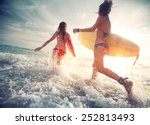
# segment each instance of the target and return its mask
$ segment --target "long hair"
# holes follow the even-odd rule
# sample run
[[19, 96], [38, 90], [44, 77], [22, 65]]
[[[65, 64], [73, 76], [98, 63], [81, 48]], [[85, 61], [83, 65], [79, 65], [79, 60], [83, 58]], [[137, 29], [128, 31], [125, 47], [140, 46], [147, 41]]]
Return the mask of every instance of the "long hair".
[[113, 5], [112, 0], [104, 0], [104, 1], [99, 7], [98, 15], [99, 13], [99, 15], [108, 16], [108, 15], [111, 11], [112, 3]]
[[65, 22], [61, 22], [58, 27], [59, 34], [61, 34], [63, 39], [64, 41], [65, 39], [66, 32], [65, 28], [67, 24]]

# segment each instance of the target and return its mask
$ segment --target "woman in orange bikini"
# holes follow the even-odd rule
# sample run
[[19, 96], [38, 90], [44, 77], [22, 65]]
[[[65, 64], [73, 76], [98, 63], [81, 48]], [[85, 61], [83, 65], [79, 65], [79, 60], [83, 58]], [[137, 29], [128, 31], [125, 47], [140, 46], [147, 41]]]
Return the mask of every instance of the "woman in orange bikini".
[[109, 48], [108, 44], [104, 40], [106, 36], [108, 36], [111, 32], [111, 23], [109, 19], [109, 13], [111, 12], [112, 2], [111, 0], [105, 0], [99, 7], [98, 15], [99, 13], [99, 15], [96, 22], [92, 27], [83, 29], [76, 28], [72, 31], [75, 33], [80, 32], [91, 32], [96, 30], [97, 31], [97, 35], [95, 43], [94, 51], [94, 55], [93, 72], [92, 79], [95, 79], [97, 75], [97, 72], [99, 72], [117, 81], [122, 85], [123, 85], [126, 90], [129, 96], [130, 94], [131, 96], [131, 92], [133, 84], [133, 83], [125, 78], [120, 77], [120, 76], [109, 69], [104, 67], [104, 57], [106, 53], [106, 52]]
[[42, 46], [35, 49], [35, 51], [39, 51], [48, 44], [56, 38], [57, 38], [57, 43], [54, 49], [53, 50], [53, 56], [54, 60], [52, 60], [57, 62], [55, 63], [59, 65], [63, 57], [66, 53], [66, 44], [68, 48], [71, 53], [74, 57], [76, 56], [74, 50], [71, 39], [70, 35], [66, 32], [67, 26], [68, 25], [64, 22], [61, 22], [59, 25], [58, 29], [49, 40], [45, 42]]

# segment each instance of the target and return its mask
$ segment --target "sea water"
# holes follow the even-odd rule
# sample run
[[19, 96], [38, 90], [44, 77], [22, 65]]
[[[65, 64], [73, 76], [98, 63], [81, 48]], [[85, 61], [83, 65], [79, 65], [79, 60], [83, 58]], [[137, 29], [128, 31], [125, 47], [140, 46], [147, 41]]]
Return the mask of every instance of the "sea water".
[[57, 67], [56, 72], [54, 72], [51, 63], [52, 62], [51, 57], [48, 53], [41, 52], [39, 53], [32, 51], [34, 50], [4, 45], [0, 45], [0, 107], [21, 107], [38, 108], [36, 107], [44, 108], [48, 107], [49, 108], [95, 108], [110, 108], [143, 107], [150, 107], [150, 98], [149, 93], [150, 77], [147, 77], [143, 74], [149, 74], [150, 67], [146, 67], [139, 65], [135, 69], [133, 76], [135, 80], [133, 90], [134, 88], [134, 99], [136, 99], [136, 102], [131, 104], [127, 100], [127, 94], [122, 86], [115, 81], [104, 76], [99, 74], [98, 78], [94, 81], [90, 81], [92, 70], [92, 60], [80, 58], [76, 59], [64, 58], [61, 65]]

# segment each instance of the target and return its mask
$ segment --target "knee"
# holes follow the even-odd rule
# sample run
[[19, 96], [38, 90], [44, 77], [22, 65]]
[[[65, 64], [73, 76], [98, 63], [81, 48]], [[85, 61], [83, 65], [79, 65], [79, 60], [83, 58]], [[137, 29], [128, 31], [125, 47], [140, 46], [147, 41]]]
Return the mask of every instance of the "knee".
[[101, 73], [105, 73], [105, 68], [103, 67], [98, 67], [98, 71]]

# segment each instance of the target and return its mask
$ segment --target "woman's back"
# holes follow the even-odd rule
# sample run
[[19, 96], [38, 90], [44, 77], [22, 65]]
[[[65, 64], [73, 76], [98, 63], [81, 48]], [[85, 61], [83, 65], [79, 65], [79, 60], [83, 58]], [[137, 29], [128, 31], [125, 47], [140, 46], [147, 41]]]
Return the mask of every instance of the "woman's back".
[[63, 37], [61, 33], [58, 33], [57, 39], [57, 43], [55, 47], [56, 48], [62, 49], [62, 50], [66, 51], [66, 45], [68, 34], [67, 32]]

